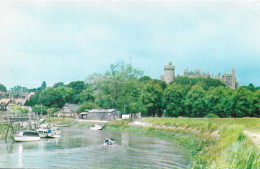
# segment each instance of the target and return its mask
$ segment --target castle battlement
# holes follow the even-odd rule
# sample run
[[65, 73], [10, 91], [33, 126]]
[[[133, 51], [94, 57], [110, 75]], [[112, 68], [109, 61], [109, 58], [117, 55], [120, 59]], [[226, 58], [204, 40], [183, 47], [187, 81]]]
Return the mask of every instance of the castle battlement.
[[[221, 77], [220, 72], [217, 76], [216, 74], [214, 79], [217, 79], [223, 82], [226, 86], [230, 88], [235, 89], [238, 87], [238, 83], [236, 80], [235, 68], [233, 68], [232, 71], [232, 73], [224, 73]], [[169, 62], [169, 64], [164, 66], [164, 76], [162, 76], [159, 78], [167, 83], [171, 83], [169, 82], [174, 81], [175, 75], [174, 76], [175, 66], [171, 64], [173, 63], [171, 62]], [[186, 69], [184, 69], [184, 73], [183, 76], [185, 77], [194, 78], [199, 77], [208, 78], [213, 78], [213, 74], [212, 77], [211, 77], [209, 71], [206, 72], [208, 73], [201, 72], [201, 70], [199, 69], [194, 70], [196, 71], [189, 71], [188, 68]]]

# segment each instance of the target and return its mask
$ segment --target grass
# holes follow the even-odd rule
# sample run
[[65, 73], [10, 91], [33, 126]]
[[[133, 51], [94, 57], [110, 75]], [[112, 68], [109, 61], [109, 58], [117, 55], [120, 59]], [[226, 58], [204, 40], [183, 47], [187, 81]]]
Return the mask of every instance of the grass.
[[[256, 169], [260, 168], [260, 153], [258, 148], [243, 134], [243, 130], [259, 131], [260, 119], [255, 118], [229, 119], [206, 119], [184, 118], [148, 118], [140, 120], [143, 122], [153, 123], [152, 127], [145, 128], [139, 127], [131, 127], [127, 124], [130, 122], [125, 120], [112, 122], [105, 128], [109, 130], [117, 130], [141, 133], [169, 140], [178, 144], [190, 152], [192, 158], [190, 168], [210, 168], [214, 169], [219, 168], [227, 168]], [[209, 133], [214, 131], [219, 129], [219, 137], [214, 137], [209, 135], [201, 134], [207, 132]], [[174, 131], [169, 128], [165, 127], [158, 128], [157, 126], [182, 127], [185, 129], [181, 131], [176, 130]], [[201, 133], [192, 133], [191, 130], [184, 130], [188, 128], [193, 128], [201, 131]]]
[[58, 125], [62, 125], [66, 126], [70, 124], [75, 120], [71, 118], [47, 118], [46, 121], [47, 123], [52, 124]]
[[253, 131], [260, 132], [260, 118], [145, 118], [140, 121], [144, 122], [151, 123], [154, 125], [167, 126], [183, 127], [188, 128], [192, 128], [200, 130], [204, 130], [213, 131], [218, 129], [222, 127], [222, 126], [233, 125], [241, 125], [245, 128], [244, 129]]

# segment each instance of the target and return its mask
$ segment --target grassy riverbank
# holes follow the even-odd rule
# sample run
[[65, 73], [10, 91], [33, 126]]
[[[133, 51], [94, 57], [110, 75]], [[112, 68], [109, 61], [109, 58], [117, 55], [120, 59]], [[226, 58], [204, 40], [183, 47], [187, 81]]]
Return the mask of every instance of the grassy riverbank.
[[[229, 119], [205, 119], [183, 118], [147, 118], [140, 120], [143, 122], [151, 123], [153, 124], [152, 128], [155, 127], [157, 128], [161, 126], [161, 131], [167, 130], [167, 126], [172, 129], [172, 127], [180, 128], [184, 132], [191, 132], [190, 128], [197, 130], [197, 135], [201, 135], [205, 140], [214, 140], [201, 142], [200, 148], [198, 152], [193, 153], [192, 168], [197, 168], [256, 168], [254, 169], [260, 168], [260, 152], [258, 148], [244, 135], [243, 130], [250, 130], [254, 131], [259, 132], [260, 128], [260, 119], [255, 118]], [[215, 130], [219, 130], [219, 135], [214, 137], [209, 137], [211, 132], [217, 131]], [[188, 151], [193, 151], [193, 146], [197, 147], [197, 144], [192, 144], [191, 147], [186, 147]], [[181, 145], [183, 140], [177, 141], [177, 143]], [[176, 131], [172, 132], [175, 133]]]

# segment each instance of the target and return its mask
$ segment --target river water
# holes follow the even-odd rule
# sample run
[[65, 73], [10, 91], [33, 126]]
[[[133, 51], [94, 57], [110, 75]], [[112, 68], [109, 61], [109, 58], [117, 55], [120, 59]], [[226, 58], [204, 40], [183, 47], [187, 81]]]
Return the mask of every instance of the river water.
[[[61, 138], [55, 139], [42, 139], [36, 142], [14, 142], [10, 141], [6, 142], [2, 140], [0, 142], [0, 168], [79, 168], [188, 168], [188, 163], [184, 157], [184, 152], [179, 149], [169, 142], [157, 138], [147, 137], [133, 133], [102, 131], [104, 130], [97, 131], [93, 131], [85, 129], [63, 128]], [[104, 146], [103, 143], [106, 137], [113, 137], [116, 142], [116, 146]]]

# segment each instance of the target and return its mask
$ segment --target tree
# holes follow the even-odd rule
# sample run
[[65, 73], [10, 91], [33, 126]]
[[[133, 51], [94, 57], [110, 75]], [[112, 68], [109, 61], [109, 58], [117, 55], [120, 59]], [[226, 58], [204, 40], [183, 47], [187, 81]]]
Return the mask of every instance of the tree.
[[253, 95], [253, 99], [252, 97], [253, 103], [253, 111], [252, 109], [253, 113], [252, 111], [252, 116], [256, 117], [260, 117], [260, 89], [258, 89], [258, 91], [257, 89]]
[[[133, 66], [129, 64], [125, 64], [121, 62], [115, 64], [111, 64], [110, 69], [110, 71], [107, 71], [104, 75], [100, 74], [95, 74], [91, 76], [89, 76], [88, 81], [92, 86], [94, 91], [94, 95], [96, 104], [100, 107], [105, 108], [116, 108], [120, 110], [124, 110], [125, 108], [124, 104], [125, 105], [132, 104], [137, 105], [138, 100], [135, 96], [135, 94], [139, 92], [128, 84], [136, 85], [137, 79], [142, 76], [143, 72], [132, 67]], [[126, 91], [130, 91], [132, 92], [128, 93], [129, 98], [123, 96]]]
[[36, 105], [32, 107], [32, 112], [34, 112], [38, 114], [46, 115], [47, 113], [47, 107], [42, 105]]
[[6, 87], [2, 84], [0, 84], [0, 91], [7, 92], [7, 91]]
[[60, 108], [64, 106], [65, 102], [65, 101], [61, 93], [58, 91], [52, 88], [46, 88], [45, 90], [41, 92], [39, 99], [39, 103], [43, 104], [45, 106], [50, 108], [53, 107]]
[[39, 104], [39, 96], [41, 92], [42, 91], [37, 91], [35, 94], [30, 97], [30, 99], [25, 102], [25, 106], [33, 106], [37, 104]]
[[49, 116], [53, 116], [53, 114], [58, 111], [60, 110], [57, 108], [50, 108], [48, 109], [47, 110], [47, 115]]
[[95, 98], [93, 95], [93, 90], [90, 88], [88, 88], [84, 90], [79, 94], [78, 93], [77, 100], [79, 100], [79, 103], [90, 102], [94, 102]]
[[83, 90], [87, 88], [87, 84], [85, 85], [84, 81], [73, 81], [75, 82], [70, 82], [67, 86], [73, 89], [74, 93], [76, 94], [74, 95], [77, 95], [83, 91]]
[[231, 101], [230, 99], [234, 91], [234, 90], [229, 88], [229, 89], [222, 87], [224, 86], [220, 86], [216, 88], [212, 88], [207, 92], [205, 100], [207, 103], [207, 111], [208, 113], [212, 113], [219, 116], [220, 117], [230, 117], [230, 114], [232, 110], [230, 104], [231, 106]]
[[54, 84], [53, 87], [54, 88], [56, 88], [60, 86], [65, 86], [63, 82], [58, 82]]
[[185, 116], [192, 117], [204, 117], [206, 114], [206, 107], [205, 96], [205, 92], [200, 86], [194, 85], [191, 90], [187, 93], [186, 97], [185, 104], [186, 109]]
[[26, 108], [24, 108], [22, 107], [17, 105], [13, 105], [11, 108], [11, 113], [18, 114], [26, 114], [30, 111]]
[[79, 113], [90, 110], [91, 109], [95, 109], [99, 107], [94, 103], [92, 102], [85, 102], [85, 104], [84, 102], [78, 110], [78, 114]]
[[75, 96], [73, 89], [69, 87], [61, 86], [58, 87], [54, 89], [54, 90], [58, 92], [63, 98], [65, 102], [69, 103], [73, 103], [74, 101], [74, 94]]
[[169, 86], [168, 86], [165, 91], [163, 97], [164, 95], [163, 101], [166, 108], [165, 116], [168, 117], [174, 117], [183, 116], [185, 112], [184, 102], [185, 98], [185, 91], [183, 86], [178, 84], [174, 84]]
[[43, 90], [46, 89], [47, 86], [45, 81], [44, 80], [40, 88], [39, 89], [39, 90]]
[[144, 89], [142, 95], [142, 101], [145, 106], [146, 106], [147, 110], [145, 114], [143, 115], [148, 116], [153, 116], [153, 117], [157, 116], [161, 117], [163, 114], [164, 107], [163, 104], [163, 90], [159, 84], [155, 81], [149, 81], [144, 87]]
[[152, 80], [151, 77], [147, 76], [143, 76], [139, 78], [138, 81], [142, 83], [146, 83], [151, 80]]
[[232, 111], [233, 109], [231, 116], [234, 117], [243, 117], [247, 116], [248, 117], [252, 117], [253, 115], [253, 101], [252, 97], [253, 93], [252, 91], [243, 87], [239, 87], [234, 93], [231, 99], [232, 99]]

